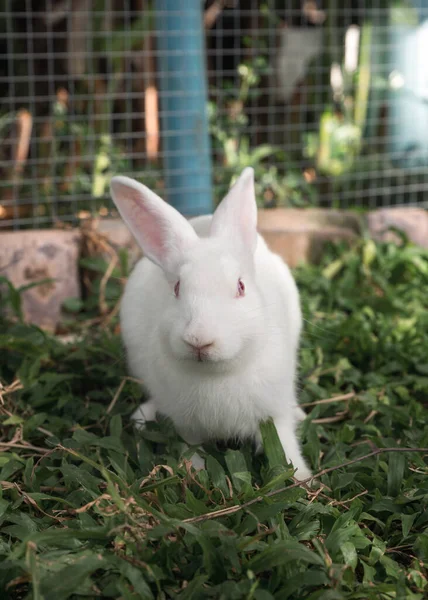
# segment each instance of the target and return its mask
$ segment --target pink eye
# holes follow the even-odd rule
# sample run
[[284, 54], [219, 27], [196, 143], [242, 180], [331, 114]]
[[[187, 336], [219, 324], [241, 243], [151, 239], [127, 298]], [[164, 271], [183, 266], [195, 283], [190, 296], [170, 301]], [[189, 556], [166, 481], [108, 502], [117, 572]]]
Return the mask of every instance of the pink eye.
[[237, 291], [237, 297], [241, 297], [245, 295], [245, 286], [244, 282], [240, 279], [238, 280]]
[[180, 281], [177, 281], [177, 282], [174, 287], [174, 294], [177, 298], [179, 295], [180, 285]]

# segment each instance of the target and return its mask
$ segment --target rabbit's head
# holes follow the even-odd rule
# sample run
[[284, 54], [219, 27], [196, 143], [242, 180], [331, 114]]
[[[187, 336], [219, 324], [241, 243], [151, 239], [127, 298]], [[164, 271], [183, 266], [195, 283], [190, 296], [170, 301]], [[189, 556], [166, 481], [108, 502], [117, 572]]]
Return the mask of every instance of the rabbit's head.
[[167, 298], [160, 298], [159, 326], [166, 353], [172, 353], [176, 358], [201, 364], [199, 368], [229, 369], [238, 361], [260, 349], [264, 319], [259, 291], [256, 284], [254, 256], [257, 243], [257, 210], [254, 191], [253, 169], [247, 168], [218, 207], [212, 219], [208, 236], [200, 238], [186, 219], [149, 189], [134, 180], [124, 177], [114, 177], [111, 183], [112, 196], [123, 218], [147, 257], [162, 269], [167, 284], [159, 290], [159, 294], [167, 294]]

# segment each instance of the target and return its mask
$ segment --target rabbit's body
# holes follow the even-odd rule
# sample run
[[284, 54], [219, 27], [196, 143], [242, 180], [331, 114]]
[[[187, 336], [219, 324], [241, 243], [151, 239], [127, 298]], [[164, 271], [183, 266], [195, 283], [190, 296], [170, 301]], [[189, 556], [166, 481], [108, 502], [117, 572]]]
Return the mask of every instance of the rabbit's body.
[[[134, 415], [136, 421], [152, 420], [157, 412], [171, 418], [182, 437], [190, 444], [200, 444], [209, 440], [235, 438], [239, 439], [252, 438], [260, 446], [259, 422], [273, 417], [286, 454], [297, 470], [296, 476], [301, 479], [309, 477], [310, 473], [301, 455], [295, 433], [302, 412], [296, 403], [295, 388], [296, 360], [302, 320], [298, 293], [293, 277], [281, 258], [271, 252], [260, 235], [254, 233], [252, 254], [247, 256], [242, 244], [224, 237], [220, 243], [212, 230], [224, 225], [219, 217], [204, 216], [189, 221], [198, 235], [185, 231], [190, 240], [177, 253], [181, 260], [165, 269], [145, 257], [138, 263], [128, 281], [121, 306], [121, 330], [131, 373], [143, 381], [151, 396], [150, 401], [138, 409]], [[179, 243], [172, 239], [174, 248]], [[238, 294], [234, 291], [237, 280]]]
[[[259, 289], [264, 330], [262, 343], [236, 364], [201, 363], [176, 359], [168, 353], [168, 346], [162, 342], [163, 333], [159, 326], [159, 317], [175, 300], [171, 295], [162, 270], [147, 259], [142, 259], [131, 274], [122, 302], [121, 315], [122, 334], [131, 371], [134, 376], [143, 380], [153, 396], [156, 410], [171, 418], [185, 439], [189, 435], [200, 442], [215, 438], [258, 436], [260, 420], [282, 415], [285, 406], [295, 406], [294, 385], [295, 360], [301, 322], [297, 291], [289, 270], [280, 259], [270, 253], [260, 235], [255, 256], [256, 264], [256, 279], [260, 284]], [[269, 283], [273, 277], [277, 283], [274, 296]]]

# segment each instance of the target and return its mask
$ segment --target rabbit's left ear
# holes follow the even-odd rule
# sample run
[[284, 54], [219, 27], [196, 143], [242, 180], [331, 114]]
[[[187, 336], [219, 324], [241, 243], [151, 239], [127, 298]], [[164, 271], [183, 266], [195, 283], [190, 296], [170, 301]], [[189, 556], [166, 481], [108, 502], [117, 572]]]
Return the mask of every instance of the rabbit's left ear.
[[144, 185], [127, 177], [119, 176], [113, 178], [110, 185], [112, 197], [122, 217], [147, 257], [166, 271], [173, 274], [176, 270], [185, 251], [198, 240], [195, 230], [181, 214]]
[[248, 166], [242, 173], [214, 213], [211, 226], [211, 235], [218, 237], [223, 236], [233, 240], [239, 240], [245, 249], [253, 253], [255, 250], [257, 242], [257, 208], [255, 196], [254, 181], [254, 170]]

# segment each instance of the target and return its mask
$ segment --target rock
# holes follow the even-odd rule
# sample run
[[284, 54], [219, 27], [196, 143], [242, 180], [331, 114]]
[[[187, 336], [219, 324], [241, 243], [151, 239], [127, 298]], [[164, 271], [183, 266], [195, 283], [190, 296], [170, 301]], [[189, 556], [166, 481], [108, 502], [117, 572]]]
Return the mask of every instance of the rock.
[[76, 230], [69, 231], [55, 230], [28, 230], [22, 231], [0, 233], [0, 274], [10, 280], [13, 285], [17, 288], [48, 279], [54, 280], [46, 282], [31, 288], [22, 293], [22, 308], [25, 320], [35, 324], [47, 330], [54, 331], [60, 319], [62, 302], [69, 297], [80, 297], [80, 289], [78, 268], [81, 234]]
[[259, 231], [272, 251], [277, 252], [292, 269], [299, 264], [311, 262], [317, 262], [321, 259], [323, 250], [327, 242], [344, 240], [350, 243], [357, 239], [363, 228], [363, 221], [361, 217], [351, 212], [325, 209], [290, 209], [280, 208], [276, 209], [259, 210], [258, 227]]
[[305, 209], [283, 208], [277, 208], [273, 209], [262, 209], [258, 211], [258, 223], [259, 229], [264, 230], [298, 231], [317, 230], [325, 228], [342, 228], [351, 230], [357, 234], [361, 233], [364, 221], [362, 217], [354, 212], [341, 210], [310, 208]]
[[[294, 267], [298, 264], [304, 262], [311, 262], [320, 260], [324, 246], [329, 241], [343, 240], [352, 241], [358, 236], [362, 229], [362, 218], [349, 211], [344, 211], [324, 209], [291, 209], [279, 208], [273, 209], [259, 210], [259, 230], [272, 250], [280, 254], [290, 267]], [[104, 219], [92, 224], [92, 230], [104, 236], [115, 249], [126, 248], [129, 254], [129, 263], [131, 268], [142, 254], [138, 245], [124, 223], [119, 219]], [[110, 258], [106, 253], [105, 260], [109, 262]]]
[[[122, 219], [103, 219], [83, 225], [82, 231], [44, 230], [34, 230], [0, 233], [0, 275], [7, 277], [16, 288], [47, 279], [54, 279], [24, 291], [22, 297], [22, 306], [25, 319], [47, 330], [54, 331], [61, 317], [61, 306], [66, 298], [81, 296], [78, 262], [82, 246], [86, 247], [86, 255], [105, 254], [106, 262], [111, 260], [112, 252], [126, 247], [131, 268], [141, 255], [141, 251]], [[268, 209], [259, 211], [258, 222], [259, 230], [272, 250], [281, 255], [291, 268], [305, 262], [318, 262], [321, 258], [326, 242], [343, 240], [350, 243], [359, 238], [364, 229], [368, 229], [372, 237], [377, 240], [400, 242], [400, 237], [388, 228], [393, 227], [402, 231], [416, 244], [428, 248], [428, 212], [419, 208], [400, 208], [381, 208], [362, 216], [352, 212], [326, 209]]]
[[367, 217], [368, 228], [371, 235], [375, 240], [382, 241], [389, 241], [401, 243], [401, 238], [393, 231], [388, 229], [393, 227], [405, 233], [411, 241], [425, 248], [428, 248], [428, 212], [422, 208], [402, 207], [394, 208], [383, 208], [370, 212]]

